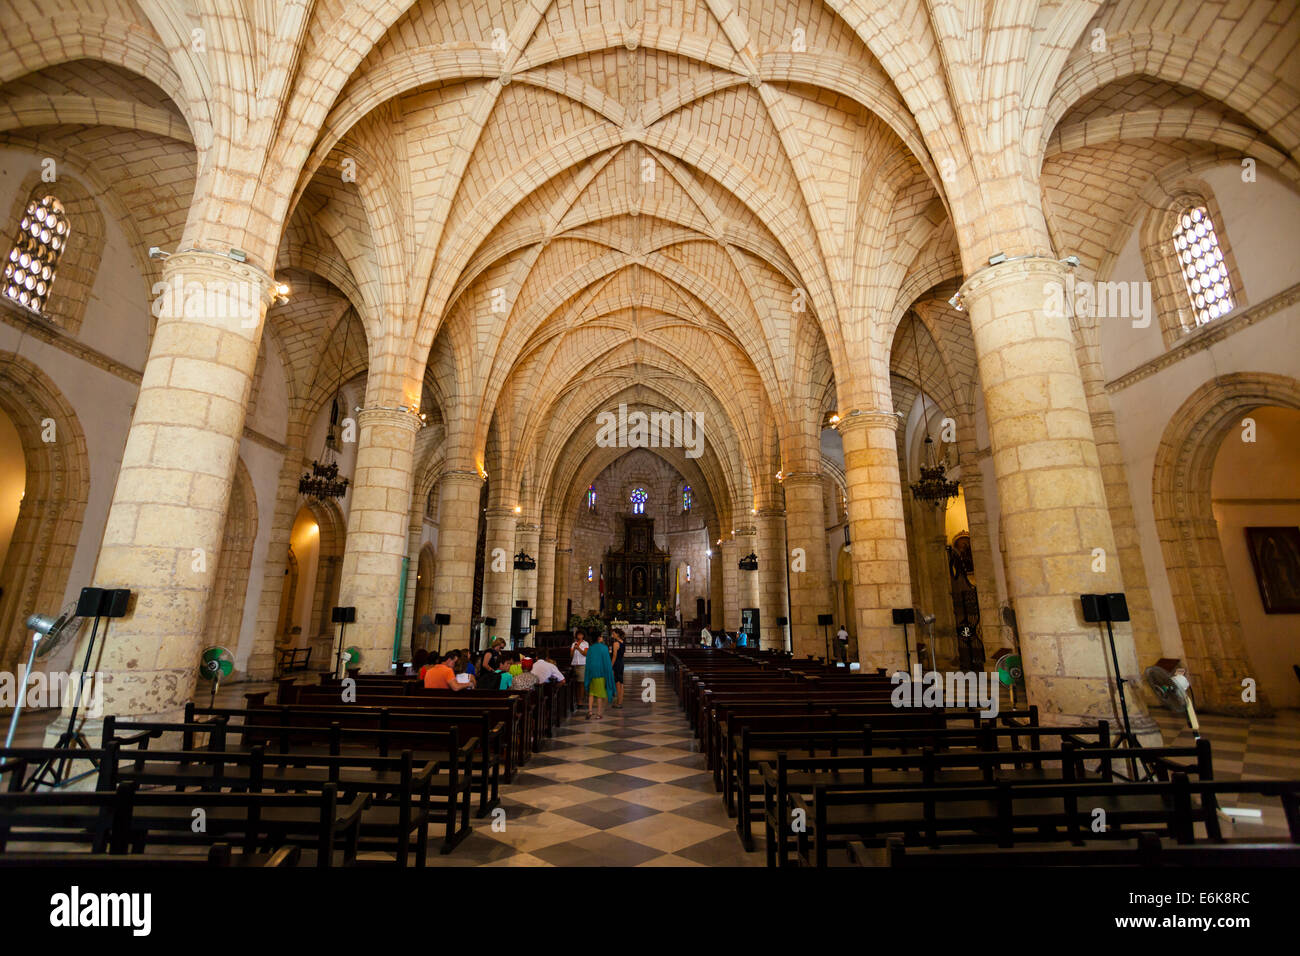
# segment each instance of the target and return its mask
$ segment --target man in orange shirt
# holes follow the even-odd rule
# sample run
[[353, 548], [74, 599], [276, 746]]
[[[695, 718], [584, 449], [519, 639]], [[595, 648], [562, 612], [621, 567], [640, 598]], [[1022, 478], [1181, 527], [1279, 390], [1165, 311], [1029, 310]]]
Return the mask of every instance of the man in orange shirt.
[[473, 688], [473, 677], [469, 682], [463, 683], [459, 682], [453, 666], [458, 654], [454, 651], [443, 654], [439, 663], [428, 669], [424, 676], [424, 688], [429, 689], [435, 689], [457, 691]]

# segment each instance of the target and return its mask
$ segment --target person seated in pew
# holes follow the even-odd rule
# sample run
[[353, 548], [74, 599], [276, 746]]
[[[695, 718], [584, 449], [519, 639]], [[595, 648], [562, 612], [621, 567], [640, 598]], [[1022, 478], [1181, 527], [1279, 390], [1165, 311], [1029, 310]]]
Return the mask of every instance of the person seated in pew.
[[511, 670], [514, 657], [513, 652], [503, 652], [501, 659], [501, 666], [498, 672], [498, 690], [510, 690], [513, 685], [514, 676]]
[[521, 670], [519, 675], [513, 677], [512, 689], [526, 691], [538, 687], [540, 682], [533, 672], [535, 665], [531, 659], [525, 658], [520, 661]]
[[713, 646], [713, 636], [707, 627], [701, 628], [701, 647], [709, 648]]
[[547, 652], [541, 660], [537, 660], [533, 665], [532, 670], [533, 675], [542, 683], [551, 682], [565, 682], [564, 676], [556, 664], [551, 653]]
[[499, 679], [498, 675], [501, 668], [505, 642], [503, 638], [494, 637], [489, 646], [482, 654], [476, 672], [476, 679], [487, 689], [494, 690], [499, 689]]
[[473, 677], [466, 683], [462, 683], [457, 680], [455, 665], [458, 658], [457, 652], [449, 651], [442, 655], [440, 661], [426, 671], [424, 678], [424, 688], [429, 689], [435, 689], [457, 691], [472, 689], [475, 685]]
[[459, 652], [461, 661], [464, 663], [464, 672], [472, 676], [476, 676], [476, 667], [473, 661], [469, 648], [462, 648]]

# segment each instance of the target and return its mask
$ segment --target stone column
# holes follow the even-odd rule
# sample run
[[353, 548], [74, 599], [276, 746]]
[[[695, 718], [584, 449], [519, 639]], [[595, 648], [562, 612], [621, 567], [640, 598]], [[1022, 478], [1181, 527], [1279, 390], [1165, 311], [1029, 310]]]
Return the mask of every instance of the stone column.
[[566, 630], [568, 626], [567, 606], [570, 590], [572, 569], [571, 565], [573, 548], [555, 548], [553, 621], [555, 630]]
[[521, 550], [534, 558], [538, 564], [538, 568], [531, 571], [516, 571], [513, 592], [514, 601], [525, 600], [529, 606], [537, 615], [538, 605], [539, 575], [541, 560], [539, 553], [541, 527], [534, 523], [519, 523], [516, 530], [516, 550]]
[[554, 615], [556, 556], [556, 538], [543, 533], [539, 540], [537, 557], [538, 563], [536, 596], [537, 608], [534, 625], [535, 630], [554, 630]]
[[[1013, 260], [981, 270], [965, 282], [960, 293], [969, 312], [983, 389], [1001, 509], [1008, 588], [1018, 616], [1029, 700], [1039, 705], [1045, 722], [1114, 719], [1118, 712], [1109, 648], [1101, 629], [1083, 621], [1079, 595], [1124, 590], [1088, 406], [1075, 354], [1075, 342], [1067, 315], [1047, 309], [1052, 287], [1064, 284], [1065, 268], [1051, 258]], [[1126, 698], [1136, 733], [1156, 730], [1142, 703], [1131, 627], [1121, 623], [1114, 628], [1122, 676], [1134, 681]]]
[[421, 424], [418, 415], [392, 408], [372, 406], [357, 413], [358, 447], [350, 504], [340, 587], [340, 605], [356, 607], [356, 622], [345, 629], [345, 645], [358, 647], [362, 656], [360, 667], [363, 673], [388, 674], [393, 655], [402, 581], [402, 564], [408, 550], [408, 527], [411, 511], [415, 436]]
[[[248, 400], [272, 281], [260, 268], [215, 254], [191, 252], [171, 255], [162, 268], [166, 287], [125, 446], [93, 580], [96, 587], [130, 589], [133, 593], [129, 612], [103, 632], [90, 668], [103, 674], [103, 713], [173, 720], [192, 695], [199, 656], [206, 642], [203, 624], [215, 575]], [[87, 633], [73, 660], [81, 662]]]
[[758, 582], [761, 625], [761, 646], [766, 649], [784, 650], [787, 628], [777, 623], [777, 617], [788, 617], [786, 568], [785, 511], [778, 509], [761, 509], [757, 516], [759, 570], [756, 574]]
[[508, 640], [515, 574], [513, 564], [518, 516], [510, 507], [489, 507], [487, 511], [485, 563], [482, 612], [485, 617], [494, 617], [498, 623], [486, 630], [487, 637], [499, 636]]
[[471, 620], [477, 611], [472, 605], [473, 599], [480, 498], [484, 478], [476, 471], [453, 470], [444, 472], [439, 479], [439, 531], [433, 587], [433, 612], [449, 614], [451, 623], [443, 627], [443, 649], [470, 646]]
[[258, 608], [252, 649], [247, 662], [246, 675], [251, 681], [269, 680], [273, 677], [275, 645], [278, 638], [279, 614], [284, 588], [287, 582], [288, 552], [292, 530], [299, 507], [298, 483], [303, 473], [303, 447], [308, 423], [295, 420], [291, 412], [291, 422], [277, 488], [276, 501], [265, 562], [262, 570], [263, 582]]
[[715, 548], [715, 553], [720, 553], [721, 573], [718, 577], [721, 581], [722, 626], [729, 631], [735, 631], [739, 628], [740, 591], [739, 572], [736, 564], [740, 555], [735, 538], [728, 537], [723, 539], [721, 546]]
[[[854, 410], [843, 416], [839, 426], [844, 449], [853, 574], [853, 588], [859, 659], [863, 670], [873, 673], [876, 668], [903, 669], [906, 661], [902, 628], [892, 623], [892, 609], [912, 607], [912, 599], [896, 437], [899, 421], [893, 412]], [[908, 644], [914, 640], [913, 630], [909, 625]]]
[[725, 597], [725, 574], [723, 570], [723, 555], [720, 544], [714, 543], [710, 549], [708, 579], [709, 603], [708, 627], [711, 632], [723, 628]]
[[984, 486], [984, 475], [979, 463], [984, 456], [975, 450], [973, 437], [969, 442], [960, 442], [961, 482], [966, 505], [974, 568], [973, 577], [977, 588], [980, 613], [980, 635], [986, 655], [986, 668], [991, 667], [994, 653], [1002, 647], [1012, 648], [1014, 644], [1009, 629], [1002, 624], [996, 582], [996, 574], [993, 562], [1003, 560], [1000, 551], [995, 552], [991, 541]]
[[822, 475], [808, 472], [791, 474], [784, 477], [782, 484], [785, 493], [787, 545], [790, 561], [789, 587], [793, 654], [797, 657], [825, 655], [825, 642], [817, 622], [818, 615], [834, 613], [828, 557]]

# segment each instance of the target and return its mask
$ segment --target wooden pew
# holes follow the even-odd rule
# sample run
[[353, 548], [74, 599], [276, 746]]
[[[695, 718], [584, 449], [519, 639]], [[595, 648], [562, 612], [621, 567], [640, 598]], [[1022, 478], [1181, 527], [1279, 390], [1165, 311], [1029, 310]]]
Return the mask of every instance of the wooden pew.
[[[1210, 842], [1223, 842], [1217, 818], [1218, 798], [1225, 793], [1282, 796], [1286, 808], [1300, 799], [1300, 781], [1193, 781], [1180, 772], [1171, 781], [1034, 783], [1000, 782], [994, 785], [887, 789], [847, 789], [818, 784], [811, 799], [795, 794], [791, 804], [807, 813], [811, 832], [797, 833], [797, 851], [801, 865], [827, 866], [830, 849], [855, 839], [869, 847], [894, 836], [905, 842], [931, 846], [982, 844], [1008, 848], [1019, 842], [1072, 842], [1123, 839], [1145, 829], [1187, 845], [1196, 841], [1195, 825], [1204, 825]], [[1288, 810], [1291, 841], [1300, 841], [1300, 819]], [[1092, 829], [1095, 809], [1106, 811], [1106, 829]]]

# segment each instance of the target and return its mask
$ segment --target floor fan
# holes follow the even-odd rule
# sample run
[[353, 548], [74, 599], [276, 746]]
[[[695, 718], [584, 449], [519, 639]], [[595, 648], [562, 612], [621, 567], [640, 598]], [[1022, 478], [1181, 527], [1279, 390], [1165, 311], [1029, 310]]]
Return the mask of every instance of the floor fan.
[[1171, 674], [1163, 668], [1154, 665], [1147, 668], [1144, 674], [1146, 681], [1157, 697], [1167, 708], [1183, 717], [1187, 720], [1195, 739], [1200, 739], [1199, 725], [1191, 698], [1190, 683], [1185, 674], [1178, 672]]
[[17, 724], [26, 699], [27, 687], [35, 660], [46, 658], [60, 646], [71, 641], [74, 645], [86, 619], [76, 615], [77, 601], [69, 603], [56, 618], [51, 619], [40, 615], [31, 615], [26, 622], [27, 628], [34, 632], [32, 646], [14, 712], [11, 718], [5, 744], [6, 750], [11, 746]]
[[360, 649], [355, 646], [349, 646], [343, 653], [342, 658], [343, 670], [345, 675], [349, 670], [359, 667], [362, 657]]
[[1024, 674], [1020, 655], [1015, 653], [1009, 653], [1001, 656], [996, 663], [996, 669], [999, 681], [1002, 685], [1008, 688], [1011, 699], [1012, 711], [1016, 706], [1016, 688], [1024, 689]]
[[209, 708], [215, 705], [215, 698], [221, 679], [230, 675], [233, 670], [233, 656], [229, 650], [220, 646], [214, 646], [207, 649], [202, 653], [199, 666], [199, 678], [211, 684]]

